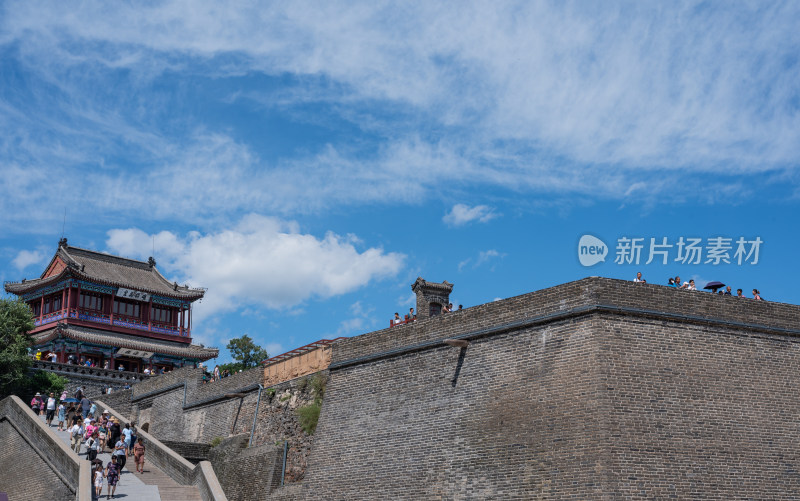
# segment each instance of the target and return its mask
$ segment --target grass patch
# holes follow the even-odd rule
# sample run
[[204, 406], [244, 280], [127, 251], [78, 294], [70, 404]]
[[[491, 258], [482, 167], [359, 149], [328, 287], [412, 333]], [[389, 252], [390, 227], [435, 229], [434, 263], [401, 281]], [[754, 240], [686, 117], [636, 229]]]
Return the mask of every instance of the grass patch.
[[314, 395], [315, 401], [321, 401], [324, 397], [325, 390], [327, 381], [327, 377], [321, 373], [317, 373], [311, 380], [311, 387]]
[[314, 403], [298, 408], [296, 411], [298, 415], [300, 425], [306, 434], [311, 435], [314, 433], [319, 419], [321, 407], [321, 402], [315, 401]]
[[321, 407], [327, 381], [327, 377], [321, 373], [318, 373], [311, 378], [306, 378], [303, 387], [305, 390], [305, 385], [310, 384], [314, 399], [313, 403], [307, 405], [299, 408], [296, 411], [298, 415], [299, 423], [304, 432], [310, 435], [314, 433], [320, 416]]
[[209, 443], [212, 448], [218, 446], [223, 441], [223, 437], [218, 437], [220, 436], [213, 438]]

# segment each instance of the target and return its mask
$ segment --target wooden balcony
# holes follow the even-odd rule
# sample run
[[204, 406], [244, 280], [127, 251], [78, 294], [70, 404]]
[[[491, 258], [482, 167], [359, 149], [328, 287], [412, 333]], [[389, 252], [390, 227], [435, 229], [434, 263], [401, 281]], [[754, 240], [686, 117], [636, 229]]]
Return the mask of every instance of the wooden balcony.
[[174, 325], [156, 322], [149, 323], [146, 321], [138, 318], [121, 315], [112, 315], [105, 314], [96, 310], [90, 310], [78, 308], [71, 308], [59, 310], [42, 315], [40, 318], [34, 318], [35, 330], [41, 330], [37, 328], [50, 324], [54, 324], [61, 320], [72, 319], [99, 325], [110, 326], [114, 326], [141, 331], [180, 337], [190, 337], [190, 331], [186, 327], [181, 335], [180, 328]]

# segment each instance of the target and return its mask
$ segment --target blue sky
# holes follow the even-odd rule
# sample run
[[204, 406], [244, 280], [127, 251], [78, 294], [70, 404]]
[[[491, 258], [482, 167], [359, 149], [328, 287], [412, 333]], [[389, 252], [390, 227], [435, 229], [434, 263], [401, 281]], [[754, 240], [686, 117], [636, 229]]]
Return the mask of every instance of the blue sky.
[[[72, 245], [143, 259], [154, 253], [160, 270], [171, 279], [209, 289], [195, 311], [194, 340], [222, 348], [230, 338], [247, 333], [274, 355], [319, 339], [355, 335], [387, 326], [395, 311], [405, 312], [414, 304], [410, 286], [417, 277], [454, 283], [453, 302], [467, 307], [593, 275], [632, 279], [639, 270], [650, 283], [666, 283], [668, 276], [723, 281], [748, 292], [757, 287], [766, 299], [798, 304], [797, 218], [800, 207], [800, 36], [798, 3], [643, 2], [405, 2], [399, 5], [370, 2], [241, 2], [234, 8], [205, 2], [43, 3], [4, 1], [0, 7], [0, 277], [4, 281], [39, 276], [63, 232]], [[678, 262], [674, 246], [666, 264], [645, 263], [651, 238], [664, 239], [675, 245], [680, 238], [699, 238], [706, 254], [709, 238], [731, 239], [730, 264]], [[587, 268], [578, 261], [578, 240], [589, 233], [609, 247], [606, 261]], [[620, 238], [644, 238], [640, 264], [614, 262]], [[733, 260], [737, 239], [761, 240], [757, 264]]]

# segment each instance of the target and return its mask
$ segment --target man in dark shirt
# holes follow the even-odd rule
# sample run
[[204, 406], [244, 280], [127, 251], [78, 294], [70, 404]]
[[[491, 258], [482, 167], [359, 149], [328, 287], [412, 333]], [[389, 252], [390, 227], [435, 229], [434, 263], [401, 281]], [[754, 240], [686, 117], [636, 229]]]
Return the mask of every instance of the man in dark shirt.
[[84, 420], [85, 420], [88, 414], [91, 407], [91, 401], [84, 395], [80, 402], [81, 406], [82, 414]]

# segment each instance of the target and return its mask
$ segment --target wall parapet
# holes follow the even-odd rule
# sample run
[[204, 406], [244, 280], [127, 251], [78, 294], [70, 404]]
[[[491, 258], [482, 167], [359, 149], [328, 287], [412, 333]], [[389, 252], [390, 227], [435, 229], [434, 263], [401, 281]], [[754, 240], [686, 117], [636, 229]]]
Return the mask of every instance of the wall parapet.
[[358, 360], [438, 345], [447, 338], [479, 336], [484, 332], [498, 332], [525, 322], [550, 321], [556, 317], [582, 314], [600, 309], [621, 314], [655, 316], [666, 319], [715, 324], [794, 336], [799, 335], [797, 328], [800, 323], [800, 306], [780, 303], [717, 295], [698, 291], [681, 290], [665, 286], [598, 277], [591, 277], [495, 302], [488, 303], [433, 317], [344, 339], [336, 343], [331, 362], [331, 370]]
[[139, 373], [127, 371], [121, 371], [96, 367], [89, 367], [80, 365], [51, 362], [50, 361], [33, 361], [31, 368], [37, 370], [44, 370], [61, 375], [75, 375], [83, 377], [92, 377], [112, 384], [135, 383], [154, 377]]
[[53, 471], [75, 495], [75, 501], [92, 501], [91, 467], [88, 461], [82, 460], [71, 451], [48, 426], [34, 414], [32, 410], [16, 396], [10, 396], [0, 401], [0, 420], [7, 420], [39, 456]]

